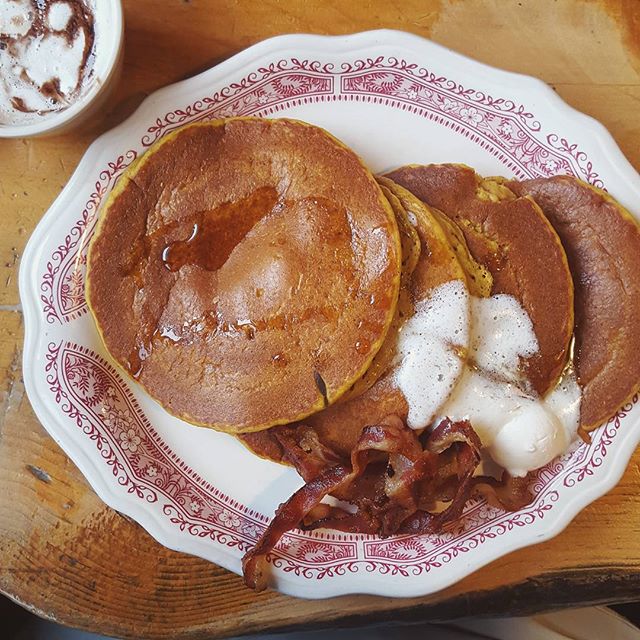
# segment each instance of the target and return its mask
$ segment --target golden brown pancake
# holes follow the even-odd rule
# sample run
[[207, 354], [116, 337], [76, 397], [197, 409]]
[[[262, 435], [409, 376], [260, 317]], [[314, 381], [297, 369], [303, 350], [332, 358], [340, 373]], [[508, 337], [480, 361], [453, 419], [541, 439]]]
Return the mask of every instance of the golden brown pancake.
[[585, 430], [593, 429], [605, 421], [637, 390], [640, 379], [640, 250], [640, 230], [633, 216], [605, 192], [568, 175], [507, 184], [518, 195], [530, 195], [536, 200], [558, 233], [564, 245], [575, 284], [575, 365], [578, 381], [582, 389], [581, 424]]
[[384, 184], [380, 183], [384, 195], [391, 205], [397, 222], [400, 235], [402, 257], [401, 264], [401, 285], [396, 310], [385, 340], [367, 370], [337, 402], [343, 403], [362, 394], [368, 389], [391, 368], [395, 356], [396, 338], [404, 319], [413, 313], [413, 302], [411, 297], [410, 284], [411, 278], [419, 259], [421, 248], [421, 241], [415, 228], [409, 221], [407, 213], [398, 199]]
[[[432, 207], [430, 210], [442, 227], [448, 240], [450, 245], [453, 249], [467, 277], [469, 292], [476, 297], [490, 297], [493, 285], [493, 277], [487, 268], [477, 262], [473, 257], [470, 252], [460, 228], [445, 215], [437, 209]], [[409, 197], [416, 198], [409, 192], [404, 190]]]
[[190, 422], [234, 433], [262, 429], [300, 419], [337, 400], [366, 371], [385, 338], [396, 307], [400, 276], [400, 240], [393, 211], [371, 173], [354, 153], [322, 129], [296, 121], [237, 118], [187, 126], [168, 135], [122, 177], [105, 206], [88, 256], [88, 300], [109, 353], [169, 411]]
[[413, 165], [400, 168], [388, 174], [390, 178], [407, 189], [429, 205], [443, 212], [460, 228], [473, 257], [490, 272], [493, 278], [492, 292], [513, 295], [522, 305], [531, 319], [539, 345], [539, 353], [524, 362], [524, 373], [535, 391], [542, 396], [557, 383], [566, 362], [573, 330], [573, 285], [564, 251], [557, 234], [540, 209], [530, 197], [517, 197], [506, 187], [494, 181], [484, 180], [470, 168], [463, 165], [444, 164], [423, 166]]
[[[337, 453], [348, 458], [365, 426], [381, 423], [388, 415], [395, 415], [406, 421], [409, 408], [404, 396], [395, 383], [392, 368], [369, 388], [358, 396], [336, 404], [307, 418], [301, 423], [313, 429], [321, 443]], [[421, 244], [419, 258], [406, 285], [407, 291], [414, 302], [426, 299], [435, 288], [454, 279], [466, 283], [466, 276], [443, 229], [430, 209], [404, 189], [383, 178], [381, 183], [397, 208], [398, 204], [415, 220], [415, 228]], [[285, 453], [277, 438], [278, 427], [265, 431], [242, 435], [241, 439], [256, 455], [280, 462], [286, 462]], [[389, 334], [386, 341], [394, 355], [397, 339], [397, 334]]]
[[409, 191], [392, 180], [386, 177], [378, 177], [379, 182], [390, 196], [396, 199], [405, 212], [405, 217], [414, 216], [416, 222], [423, 221], [416, 227], [425, 229], [429, 221], [429, 229], [438, 229], [433, 224], [432, 218], [437, 222], [444, 235], [436, 234], [438, 239], [437, 243], [426, 241], [425, 250], [433, 250], [430, 244], [440, 249], [447, 243], [448, 249], [452, 249], [457, 260], [451, 267], [451, 255], [449, 251], [443, 251], [442, 255], [433, 255], [432, 260], [432, 268], [427, 274], [428, 279], [423, 285], [427, 291], [447, 281], [447, 277], [453, 273], [459, 273], [458, 267], [462, 268], [469, 291], [473, 295], [480, 297], [486, 297], [490, 296], [493, 280], [490, 272], [476, 261], [471, 254], [461, 231], [449, 218], [436, 208], [427, 206]]

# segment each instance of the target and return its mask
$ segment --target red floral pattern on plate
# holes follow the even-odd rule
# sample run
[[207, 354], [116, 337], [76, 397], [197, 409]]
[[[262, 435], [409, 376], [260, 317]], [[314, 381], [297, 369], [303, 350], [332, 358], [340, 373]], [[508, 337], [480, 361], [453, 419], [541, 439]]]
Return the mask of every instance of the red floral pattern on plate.
[[[94, 443], [118, 484], [129, 493], [149, 503], [161, 503], [164, 516], [182, 531], [200, 538], [208, 538], [227, 547], [243, 552], [253, 545], [266, 527], [266, 518], [222, 493], [201, 478], [170, 451], [149, 422], [126, 384], [113, 367], [86, 347], [67, 342], [51, 343], [48, 347], [45, 370], [47, 382], [56, 402], [67, 416]], [[346, 560], [356, 558], [356, 544], [345, 536], [332, 536], [313, 540], [301, 533], [293, 532], [282, 538], [273, 557], [296, 572], [329, 574], [335, 565], [343, 565]]]
[[[169, 450], [143, 413], [128, 386], [112, 366], [88, 348], [67, 342], [49, 344], [45, 368], [47, 383], [55, 401], [66, 415], [96, 446], [104, 463], [123, 490], [149, 503], [161, 503], [163, 515], [183, 532], [199, 538], [207, 538], [241, 554], [253, 544], [266, 527], [267, 518], [232, 499], [205, 481]], [[530, 487], [537, 497], [530, 506], [516, 513], [507, 513], [478, 501], [468, 506], [461, 518], [441, 534], [429, 536], [404, 536], [383, 540], [373, 537], [324, 532], [305, 533], [297, 531], [286, 533], [269, 559], [277, 569], [307, 578], [322, 579], [357, 572], [362, 566], [368, 572], [409, 577], [439, 569], [455, 558], [514, 529], [528, 526], [545, 517], [559, 498], [558, 490], [570, 491], [601, 465], [624, 417], [639, 399], [635, 398], [595, 434], [590, 445], [580, 444], [538, 472]]]
[[[60, 245], [53, 248], [40, 282], [40, 300], [46, 322], [60, 326], [75, 320], [85, 312], [84, 279], [88, 242], [95, 226], [98, 209], [123, 172], [148, 146], [182, 124], [231, 115], [274, 115], [283, 110], [310, 103], [361, 102], [406, 111], [447, 128], [491, 153], [518, 178], [569, 172], [597, 186], [604, 186], [588, 157], [575, 144], [552, 132], [546, 132], [526, 106], [470, 88], [401, 58], [379, 56], [336, 64], [290, 58], [265, 65], [189, 104], [159, 116], [146, 127], [134, 149], [126, 150], [99, 172], [82, 211]], [[145, 416], [127, 384], [110, 364], [88, 348], [65, 341], [48, 344], [44, 373], [50, 393], [72, 428], [80, 429], [99, 453], [99, 459], [123, 492], [144, 503], [172, 527], [192, 538], [207, 539], [239, 556], [262, 534], [268, 518], [236, 501], [202, 479], [170, 450]], [[535, 503], [516, 513], [506, 513], [480, 502], [468, 505], [463, 516], [439, 535], [399, 537], [388, 539], [328, 532], [289, 532], [269, 558], [280, 571], [307, 579], [329, 579], [360, 571], [386, 576], [412, 577], [435, 571], [478, 548], [542, 520], [588, 478], [597, 473], [615, 442], [620, 423], [637, 401], [637, 397], [594, 434], [591, 445], [580, 444], [537, 473], [531, 484]]]
[[352, 65], [344, 65], [341, 80], [341, 93], [370, 101], [374, 97], [384, 96], [384, 103], [412, 111], [451, 128], [485, 148], [489, 148], [517, 178], [542, 177], [558, 174], [574, 174], [597, 186], [604, 186], [585, 154], [559, 136], [551, 134], [540, 140], [541, 125], [525, 107], [503, 98], [496, 98], [483, 92], [468, 88], [404, 60], [380, 56], [375, 59], [361, 60]]
[[397, 58], [380, 56], [375, 58], [345, 62], [337, 70], [334, 64], [314, 60], [286, 59], [266, 65], [190, 104], [157, 117], [141, 138], [138, 150], [128, 149], [98, 174], [95, 186], [78, 220], [65, 237], [64, 242], [53, 251], [41, 280], [41, 302], [48, 322], [69, 322], [87, 311], [84, 290], [86, 253], [99, 206], [122, 173], [140, 152], [174, 129], [187, 123], [223, 117], [246, 115], [268, 116], [303, 103], [353, 100], [370, 102], [412, 112], [453, 130], [491, 153], [518, 178], [541, 176], [563, 173], [576, 175], [596, 186], [604, 186], [592, 163], [576, 145], [553, 133], [543, 134], [541, 125], [525, 106], [466, 87], [413, 63]]
[[77, 221], [65, 236], [64, 241], [53, 250], [40, 283], [40, 298], [47, 323], [62, 322], [69, 322], [87, 311], [84, 289], [84, 280], [88, 243], [95, 226], [97, 212], [103, 200], [113, 187], [121, 174], [137, 157], [137, 151], [129, 150], [118, 157], [99, 173], [94, 185], [94, 190], [90, 195]]

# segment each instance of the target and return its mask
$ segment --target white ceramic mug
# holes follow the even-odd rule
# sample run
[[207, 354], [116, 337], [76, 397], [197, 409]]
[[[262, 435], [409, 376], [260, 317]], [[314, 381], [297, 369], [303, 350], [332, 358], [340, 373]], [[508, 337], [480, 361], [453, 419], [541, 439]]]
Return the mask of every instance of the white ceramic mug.
[[40, 120], [17, 124], [0, 124], [0, 138], [31, 137], [61, 133], [83, 122], [102, 105], [115, 85], [120, 74], [123, 56], [124, 26], [121, 0], [95, 0], [89, 5], [94, 15], [95, 43], [95, 57], [92, 76], [87, 87], [71, 105], [57, 112], [44, 115]]

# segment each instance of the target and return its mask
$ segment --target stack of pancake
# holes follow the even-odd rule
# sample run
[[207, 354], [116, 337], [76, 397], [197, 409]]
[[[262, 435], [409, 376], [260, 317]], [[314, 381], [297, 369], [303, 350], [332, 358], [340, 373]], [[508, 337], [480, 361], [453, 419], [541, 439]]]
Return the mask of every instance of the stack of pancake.
[[[481, 495], [503, 508], [517, 509], [528, 501], [526, 475], [566, 449], [571, 440], [605, 422], [637, 389], [640, 378], [640, 233], [634, 218], [607, 194], [567, 175], [521, 182], [482, 178], [466, 165], [408, 165], [376, 178], [353, 152], [322, 129], [298, 121], [234, 118], [186, 126], [167, 135], [126, 171], [104, 205], [88, 258], [87, 297], [104, 343], [115, 360], [169, 412], [189, 422], [234, 434], [256, 454], [295, 467], [307, 483], [277, 511], [275, 519], [244, 563], [247, 583], [257, 588], [265, 585], [264, 558], [287, 529], [325, 527], [384, 535], [435, 531], [457, 517], [470, 497]], [[348, 510], [322, 501], [329, 495], [351, 504]], [[490, 476], [479, 473], [480, 463], [499, 463]]]

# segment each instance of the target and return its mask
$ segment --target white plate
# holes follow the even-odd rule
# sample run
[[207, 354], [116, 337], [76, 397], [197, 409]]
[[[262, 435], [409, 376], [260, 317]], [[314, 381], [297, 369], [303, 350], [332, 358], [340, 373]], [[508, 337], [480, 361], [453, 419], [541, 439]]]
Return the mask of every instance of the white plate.
[[[543, 82], [486, 67], [420, 38], [400, 32], [376, 31], [343, 37], [292, 35], [267, 40], [198, 76], [155, 92], [127, 121], [92, 144], [65, 189], [34, 232], [22, 260], [20, 287], [25, 317], [24, 377], [29, 397], [40, 420], [107, 504], [135, 519], [164, 545], [208, 559], [239, 574], [241, 556], [255, 541], [278, 505], [301, 484], [295, 472], [251, 455], [230, 436], [188, 425], [167, 414], [137, 386], [118, 373], [100, 341], [84, 299], [84, 277], [87, 243], [94, 229], [98, 207], [127, 165], [167, 132], [187, 122], [230, 115], [289, 116], [323, 126], [357, 151], [376, 172], [407, 163], [465, 162], [483, 174], [527, 177], [569, 173], [608, 189], [637, 215], [640, 198], [640, 180], [602, 125], [568, 107]], [[533, 484], [536, 501], [519, 513], [504, 513], [479, 502], [470, 505], [461, 519], [441, 535], [387, 539], [327, 532], [286, 534], [272, 557], [274, 586], [287, 594], [315, 598], [358, 592], [394, 596], [419, 596], [442, 589], [509, 551], [545, 540], [559, 533], [583, 507], [608, 491], [617, 483], [640, 437], [640, 414], [635, 399], [593, 435], [592, 445], [580, 445], [539, 472]]]

